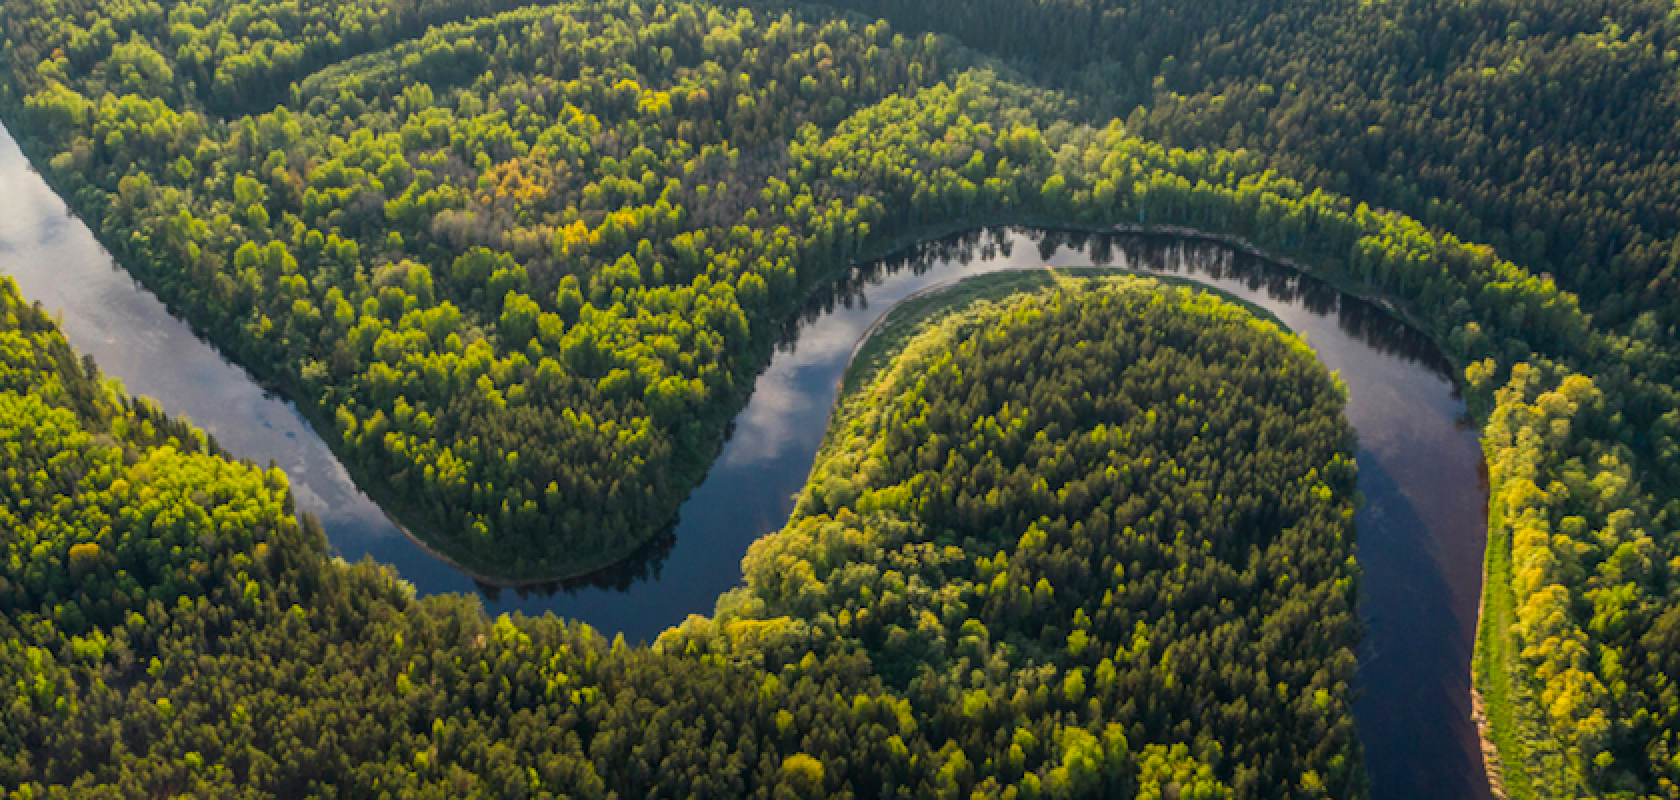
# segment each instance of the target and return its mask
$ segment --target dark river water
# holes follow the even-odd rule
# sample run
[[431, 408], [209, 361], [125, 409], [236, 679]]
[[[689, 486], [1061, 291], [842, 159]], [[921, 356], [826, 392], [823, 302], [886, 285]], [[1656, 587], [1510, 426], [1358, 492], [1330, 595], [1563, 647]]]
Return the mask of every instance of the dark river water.
[[740, 582], [740, 561], [751, 541], [784, 525], [824, 434], [842, 373], [858, 338], [882, 315], [908, 294], [982, 273], [1060, 266], [1106, 266], [1176, 274], [1262, 306], [1305, 339], [1349, 387], [1348, 419], [1359, 430], [1359, 487], [1366, 500], [1357, 517], [1366, 636], [1361, 648], [1356, 714], [1377, 799], [1489, 797], [1470, 709], [1470, 670], [1485, 541], [1485, 484], [1479, 473], [1480, 449], [1441, 357], [1427, 339], [1380, 310], [1285, 268], [1209, 243], [1140, 235], [1095, 236], [1020, 230], [987, 231], [941, 240], [859, 270], [816, 298], [782, 333], [781, 343], [708, 475], [682, 507], [677, 523], [636, 558], [601, 574], [552, 586], [504, 591], [482, 586], [410, 542], [359, 489], [293, 405], [262, 390], [244, 370], [228, 362], [119, 267], [28, 165], [10, 136], [0, 129], [0, 272], [16, 277], [24, 294], [55, 313], [69, 341], [127, 387], [204, 428], [236, 456], [277, 464], [289, 473], [299, 508], [319, 515], [338, 556], [390, 563], [421, 593], [479, 592], [489, 613], [551, 611], [634, 641], [650, 639], [691, 613], [710, 614], [716, 596]]

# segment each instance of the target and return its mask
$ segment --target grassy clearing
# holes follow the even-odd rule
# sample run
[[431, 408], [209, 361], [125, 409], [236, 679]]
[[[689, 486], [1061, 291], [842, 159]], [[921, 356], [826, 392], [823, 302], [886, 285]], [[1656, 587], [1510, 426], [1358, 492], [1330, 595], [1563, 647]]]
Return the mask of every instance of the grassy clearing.
[[[1509, 538], [1504, 534], [1500, 510], [1497, 503], [1490, 503], [1488, 511], [1488, 540], [1485, 558], [1482, 602], [1473, 667], [1473, 680], [1482, 697], [1484, 712], [1488, 719], [1491, 738], [1503, 767], [1504, 789], [1509, 800], [1533, 800], [1536, 796], [1530, 778], [1526, 748], [1518, 730], [1513, 679], [1518, 649], [1511, 630], [1515, 620], [1514, 598], [1511, 589], [1511, 558]], [[1498, 497], [1497, 487], [1490, 489], [1490, 496]]]
[[1513, 800], [1547, 800], [1595, 796], [1577, 760], [1553, 733], [1540, 693], [1541, 688], [1521, 656], [1521, 643], [1515, 631], [1518, 600], [1513, 589], [1512, 533], [1502, 519], [1499, 484], [1493, 485], [1490, 492], [1488, 548], [1484, 562], [1483, 606], [1473, 664], [1474, 681], [1482, 695], [1493, 743], [1499, 755], [1507, 797]]

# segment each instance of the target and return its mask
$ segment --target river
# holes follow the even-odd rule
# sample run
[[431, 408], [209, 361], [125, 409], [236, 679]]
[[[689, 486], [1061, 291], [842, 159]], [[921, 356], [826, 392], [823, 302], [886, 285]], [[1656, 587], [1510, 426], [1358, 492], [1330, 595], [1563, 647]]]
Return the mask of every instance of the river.
[[338, 556], [389, 563], [421, 593], [479, 592], [488, 612], [556, 613], [643, 642], [692, 613], [709, 614], [716, 596], [740, 582], [740, 560], [751, 541], [784, 525], [824, 435], [841, 376], [858, 338], [902, 297], [980, 273], [1060, 266], [1104, 266], [1177, 274], [1263, 307], [1307, 340], [1327, 367], [1339, 373], [1349, 388], [1347, 416], [1359, 433], [1359, 488], [1366, 501], [1356, 516], [1365, 637], [1362, 644], [1355, 711], [1376, 799], [1489, 797], [1470, 705], [1470, 671], [1486, 532], [1479, 445], [1442, 359], [1429, 340], [1383, 311], [1283, 267], [1207, 242], [1134, 234], [1096, 236], [1020, 230], [995, 230], [950, 237], [861, 268], [819, 295], [783, 331], [776, 351], [708, 474], [681, 508], [677, 523], [624, 564], [589, 578], [517, 591], [484, 587], [414, 544], [366, 497], [292, 403], [266, 392], [117, 266], [84, 225], [31, 169], [9, 134], [0, 130], [0, 272], [16, 277], [25, 296], [53, 311], [69, 341], [127, 387], [207, 430], [233, 455], [281, 466], [290, 476], [299, 509], [318, 515]]

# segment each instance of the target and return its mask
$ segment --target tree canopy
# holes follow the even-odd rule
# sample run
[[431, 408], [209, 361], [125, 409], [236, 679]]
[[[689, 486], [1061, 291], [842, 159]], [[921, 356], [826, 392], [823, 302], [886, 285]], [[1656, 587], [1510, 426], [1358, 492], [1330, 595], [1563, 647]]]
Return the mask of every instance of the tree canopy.
[[[933, 232], [989, 222], [1174, 226], [1240, 237], [1406, 314], [1457, 363], [1486, 441], [1493, 484], [1488, 601], [1499, 656], [1479, 667], [1512, 792], [1677, 797], [1680, 733], [1672, 674], [1680, 619], [1680, 432], [1674, 107], [1679, 16], [1663, 0], [1331, 3], [851, 2], [884, 21], [824, 8], [596, 0], [537, 7], [370, 0], [324, 6], [286, 2], [5, 0], [0, 111], [42, 170], [117, 256], [170, 304], [309, 413], [365, 487], [453, 560], [515, 578], [559, 577], [613, 562], [659, 531], [700, 476], [797, 302], [853, 262]], [[103, 546], [61, 558], [90, 571], [110, 552]], [[791, 780], [810, 781], [808, 763], [775, 761]]]
[[[1304, 346], [1229, 304], [1137, 280], [981, 307], [922, 336], [867, 395], [897, 399], [836, 427], [823, 465], [790, 526], [758, 543], [744, 563], [748, 585], [646, 649], [552, 617], [486, 617], [471, 598], [419, 598], [384, 567], [333, 561], [314, 519], [295, 520], [284, 474], [227, 459], [201, 433], [125, 396], [72, 355], [43, 312], [22, 304], [11, 281], [0, 279], [0, 494], [7, 566], [0, 570], [1, 786], [15, 797], [598, 797], [648, 794], [705, 797], [1308, 797], [1363, 788], [1349, 706], [1355, 625], [1350, 440], [1338, 389]], [[1021, 406], [1020, 387], [1055, 400], [1046, 414]], [[920, 502], [905, 484], [938, 483]], [[866, 480], [840, 485], [862, 458]]]

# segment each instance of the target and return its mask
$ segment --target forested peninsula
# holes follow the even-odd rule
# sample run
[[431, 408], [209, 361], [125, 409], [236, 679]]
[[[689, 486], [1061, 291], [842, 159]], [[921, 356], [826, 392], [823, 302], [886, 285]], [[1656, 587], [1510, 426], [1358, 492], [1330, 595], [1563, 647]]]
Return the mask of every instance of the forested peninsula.
[[[72, 354], [43, 313], [22, 304], [9, 280], [0, 281], [8, 566], [0, 580], [6, 642], [0, 780], [17, 797], [253, 796], [582, 797], [651, 793], [676, 796], [1287, 797], [1362, 793], [1359, 749], [1348, 708], [1355, 638], [1351, 438], [1336, 385], [1303, 345], [1231, 304], [1143, 279], [1024, 294], [965, 312], [918, 336], [831, 432], [831, 445], [793, 522], [756, 545], [744, 563], [747, 585], [644, 649], [553, 618], [488, 617], [458, 595], [420, 599], [378, 565], [335, 563], [312, 519], [294, 520], [284, 473], [223, 458], [201, 433], [127, 397]], [[1025, 395], [1054, 398], [1046, 409], [1023, 403]]]
[[[1257, 4], [1219, 1], [842, 2], [878, 19], [828, 7], [599, 0], [532, 6], [379, 0], [323, 5], [274, 0], [5, 0], [0, 112], [42, 171], [125, 265], [218, 344], [306, 409], [360, 481], [433, 546], [469, 567], [526, 579], [575, 574], [619, 559], [665, 524], [715, 453], [726, 425], [796, 304], [856, 260], [940, 231], [992, 222], [1171, 225], [1241, 237], [1353, 292], [1387, 301], [1439, 343], [1459, 367], [1485, 441], [1493, 487], [1485, 612], [1477, 663], [1509, 792], [1515, 797], [1680, 797], [1680, 592], [1680, 401], [1678, 386], [1680, 12], [1658, 0]], [[1281, 754], [1270, 768], [1216, 759], [1200, 744], [1188, 751], [1236, 792], [1243, 769], [1334, 772], [1313, 753]], [[29, 601], [74, 637], [97, 617], [63, 588]], [[87, 435], [165, 446], [108, 411], [75, 407]], [[819, 474], [800, 516], [861, 514]], [[827, 778], [808, 761], [772, 764], [755, 748], [760, 787], [784, 773]], [[587, 635], [548, 620], [551, 650], [592, 654]], [[174, 569], [121, 591], [179, 598], [183, 577]], [[894, 676], [860, 641], [838, 649], [887, 687]], [[44, 763], [40, 740], [17, 740], [22, 782]], [[1190, 730], [1159, 738], [1148, 725], [1129, 747], [1196, 741]], [[912, 479], [889, 461], [874, 503]], [[1055, 740], [1065, 753], [1119, 746], [1092, 722], [1090, 748]], [[937, 777], [954, 755], [915, 761]], [[854, 708], [813, 689], [808, 702]], [[903, 444], [887, 426], [872, 447]]]

